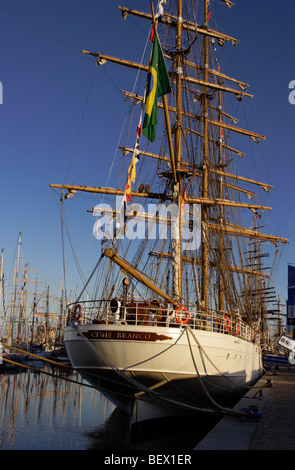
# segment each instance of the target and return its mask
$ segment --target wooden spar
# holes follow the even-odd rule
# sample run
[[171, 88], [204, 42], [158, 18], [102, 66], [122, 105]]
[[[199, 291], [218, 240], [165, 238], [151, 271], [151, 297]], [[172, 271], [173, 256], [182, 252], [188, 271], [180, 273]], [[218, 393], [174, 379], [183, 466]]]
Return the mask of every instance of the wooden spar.
[[206, 86], [206, 87], [215, 89], [230, 93], [232, 93], [239, 96], [244, 96], [252, 98], [255, 96], [253, 95], [240, 90], [234, 89], [208, 81], [208, 77], [206, 80], [202, 80], [192, 77], [190, 77], [186, 76], [188, 77], [183, 77], [183, 80], [192, 83], [202, 86]]
[[220, 122], [209, 119], [209, 124], [210, 124], [221, 127], [221, 128], [233, 131], [241, 134], [248, 135], [251, 137], [257, 138], [258, 139], [265, 140], [266, 138], [267, 137], [257, 133], [251, 132], [250, 134], [249, 131], [227, 124], [223, 122], [220, 123]]
[[[265, 140], [266, 136], [234, 126], [224, 123], [220, 123], [216, 121], [209, 119], [209, 124], [210, 124], [230, 130], [240, 134], [246, 135], [252, 138], [252, 137], [256, 139]], [[126, 91], [123, 91], [126, 97], [129, 97], [137, 100], [138, 102], [143, 101], [143, 97]], [[192, 113], [182, 111], [182, 115], [190, 117], [197, 120], [202, 121], [203, 118], [200, 117]], [[169, 111], [176, 112], [176, 111], [175, 107], [171, 106], [169, 106]], [[159, 101], [158, 106], [159, 108], [163, 108], [162, 102], [161, 104]]]
[[[137, 62], [134, 62], [130, 60], [122, 59], [104, 54], [100, 54], [99, 52], [91, 52], [83, 50], [82, 49], [82, 53], [85, 54], [91, 55], [96, 58], [105, 61], [112, 62], [116, 64], [131, 68], [148, 72], [149, 68], [148, 65], [141, 64]], [[248, 96], [249, 98], [253, 98], [253, 95], [250, 94], [243, 91], [232, 88], [230, 88], [210, 82], [204, 82], [204, 80], [199, 80], [198, 78], [190, 77], [186, 77], [182, 76], [182, 80], [191, 83], [198, 85], [206, 86], [210, 88], [214, 88], [215, 90], [219, 90], [241, 96]]]
[[[200, 26], [198, 26], [191, 22], [183, 20], [183, 29], [195, 32], [197, 31], [200, 34], [207, 36], [221, 39], [225, 41], [229, 41], [234, 44], [236, 44], [240, 41], [230, 36], [214, 30], [209, 29], [207, 30]], [[139, 17], [147, 19], [152, 20], [152, 15], [144, 12], [134, 10], [124, 7], [119, 6], [118, 9], [122, 11], [122, 14], [125, 19], [128, 14]], [[177, 17], [164, 13], [164, 16], [160, 20], [161, 23], [166, 24], [170, 26], [176, 26]]]
[[234, 207], [247, 208], [253, 210], [270, 210], [273, 208], [266, 206], [262, 206], [258, 204], [253, 204], [243, 203], [232, 201], [229, 200], [216, 198], [217, 199], [212, 199], [202, 196], [204, 197], [189, 197], [189, 196], [186, 198], [186, 202], [190, 204], [199, 204], [211, 206], [225, 206]]
[[107, 55], [98, 53], [98, 52], [95, 53], [84, 50], [80, 51], [84, 54], [90, 55], [97, 58], [105, 61], [109, 61], [117, 64], [120, 65], [139, 70], [142, 70], [148, 72], [149, 68], [149, 66], [135, 62]]
[[[149, 71], [149, 66], [135, 62], [103, 54], [97, 52], [95, 53], [84, 50], [81, 52], [85, 54], [91, 55], [103, 61], [109, 61], [116, 64], [144, 71]], [[243, 91], [227, 87], [210, 82], [205, 83], [203, 80], [200, 80], [193, 77], [187, 77], [181, 76], [182, 80], [187, 82], [209, 87], [214, 89], [219, 90], [241, 96], [245, 96], [253, 98], [253, 95], [250, 94]]]
[[[156, 159], [168, 162], [170, 161], [169, 157], [156, 154], [139, 149], [139, 155], [142, 155], [150, 157]], [[127, 154], [128, 153], [133, 152], [133, 148], [129, 147], [121, 146], [117, 147], [122, 151], [123, 155]], [[185, 165], [185, 162], [181, 162], [181, 163]], [[192, 164], [188, 164], [191, 166], [192, 166]]]
[[217, 224], [210, 223], [208, 226], [210, 231], [218, 232], [219, 231], [228, 235], [245, 237], [267, 241], [269, 241], [272, 243], [281, 243], [286, 244], [288, 243], [288, 239], [262, 233], [256, 230], [250, 229], [243, 227], [239, 226], [235, 226], [228, 224], [222, 226]]
[[260, 186], [267, 191], [273, 187], [272, 185], [260, 182], [244, 177], [228, 173], [221, 170], [211, 169], [210, 171], [215, 174], [217, 174], [223, 176], [241, 181], [242, 181]]
[[228, 0], [222, 0], [226, 5], [227, 6], [230, 8], [235, 5], [234, 3]]
[[[222, 110], [218, 109], [217, 108], [213, 106], [209, 103], [209, 108], [215, 111], [219, 115], [224, 116], [230, 119], [236, 124], [238, 121], [239, 120], [230, 115]], [[218, 92], [220, 95], [221, 91], [221, 90], [219, 90]]]
[[[231, 271], [245, 274], [249, 275], [265, 277], [270, 277], [269, 274], [258, 271], [242, 268], [235, 266], [227, 266], [227, 268]], [[182, 260], [185, 262], [190, 263], [195, 263], [199, 265], [201, 265], [201, 260], [192, 257], [182, 256]], [[149, 254], [153, 256], [159, 256], [167, 258], [171, 258], [171, 254], [163, 252], [155, 251], [150, 251]], [[210, 262], [211, 267], [215, 266], [215, 262]]]
[[[187, 197], [186, 202], [190, 204], [201, 204], [210, 206], [228, 206], [246, 208], [253, 210], [259, 209], [260, 210], [271, 210], [271, 207], [263, 206], [256, 204], [240, 203], [238, 202], [220, 199], [213, 199], [202, 197]], [[71, 192], [72, 191], [81, 191], [85, 192], [102, 194], [119, 195], [124, 195], [126, 191], [113, 188], [101, 187], [96, 187], [84, 186], [65, 184], [51, 184], [49, 185], [51, 188], [62, 189], [66, 189]], [[135, 197], [155, 199], [162, 200], [172, 200], [174, 196], [170, 195], [166, 195], [162, 193], [141, 192], [135, 191], [131, 191], [131, 196]]]
[[[221, 79], [225, 80], [230, 81], [237, 84], [240, 88], [248, 88], [249, 86], [250, 85], [246, 83], [229, 76], [222, 73], [209, 68], [208, 71], [209, 75], [213, 75]], [[185, 59], [185, 64], [188, 66], [197, 70], [202, 71], [202, 66], [196, 64], [190, 61], [186, 60]], [[168, 58], [169, 58], [169, 55], [164, 56]]]
[[[239, 150], [229, 146], [225, 144], [223, 144], [223, 148], [225, 148], [233, 152], [238, 154], [241, 158], [244, 158], [245, 156], [245, 154]], [[202, 133], [190, 128], [185, 128], [186, 132], [191, 132], [197, 135], [202, 138], [204, 137]], [[214, 139], [209, 137], [209, 141], [215, 143], [216, 143], [216, 139]]]
[[[209, 221], [208, 226], [208, 230], [215, 233], [219, 232], [231, 236], [239, 236], [253, 239], [257, 239], [263, 241], [269, 241], [274, 244], [279, 243], [288, 244], [288, 239], [283, 238], [276, 236], [265, 234], [253, 229], [249, 229], [241, 226], [237, 226], [232, 224], [227, 223], [223, 225], [215, 224]], [[126, 214], [126, 218], [144, 220], [160, 223], [164, 223], [171, 224], [171, 218], [169, 217], [156, 215], [146, 212], [133, 212], [131, 211]], [[114, 218], [121, 213], [120, 211], [113, 209], [108, 209], [104, 207], [99, 207], [95, 206], [92, 210], [87, 211], [94, 214], [98, 216], [108, 214]], [[190, 220], [187, 220], [182, 223], [190, 226]], [[188, 214], [192, 214], [190, 211]]]
[[[212, 168], [210, 168], [209, 172], [219, 175], [224, 176], [228, 178], [234, 179], [255, 185], [260, 186], [267, 191], [274, 187], [273, 186], [267, 183], [260, 182], [248, 178], [233, 174], [225, 172], [221, 170], [217, 170]], [[169, 158], [167, 157], [151, 153], [151, 152], [140, 151], [140, 155], [141, 154], [157, 159], [169, 162]], [[183, 161], [181, 161], [181, 165], [185, 167], [192, 168], [195, 166], [191, 163]], [[120, 147], [118, 148], [123, 149], [129, 152], [133, 152], [133, 149], [126, 147]], [[201, 174], [197, 174], [198, 177]]]
[[[244, 189], [233, 185], [224, 181], [223, 184], [226, 187], [243, 193], [247, 195], [247, 197], [255, 197], [258, 195], [257, 194], [249, 190]], [[170, 161], [169, 157], [162, 156], [148, 152], [139, 150], [139, 155], [143, 155], [146, 156], [163, 161], [170, 162]], [[133, 152], [133, 149], [128, 147], [123, 147], [119, 146], [119, 149], [126, 153]], [[180, 164], [181, 166], [189, 168], [193, 168], [193, 164], [187, 162], [181, 161]], [[192, 169], [192, 173], [196, 176], [201, 178], [203, 174]]]
[[[85, 192], [102, 194], [119, 195], [125, 195], [125, 190], [118, 189], [106, 187], [98, 187], [84, 186], [65, 184], [50, 184], [49, 186], [53, 188], [62, 189], [66, 189], [70, 191], [81, 191]], [[145, 198], [147, 198], [163, 200], [167, 199], [168, 200], [172, 198], [163, 194], [147, 192], [143, 192], [131, 191], [131, 196]]]
[[104, 251], [104, 255], [108, 257], [125, 271], [151, 290], [156, 294], [160, 296], [170, 303], [174, 305], [178, 305], [178, 302], [174, 300], [164, 292], [156, 286], [152, 282], [133, 267], [124, 260], [120, 258], [118, 254], [114, 253], [112, 249], [108, 248]]
[[[245, 154], [239, 150], [225, 144], [223, 144], [223, 147], [226, 148], [226, 149], [238, 154], [241, 158], [245, 158]], [[186, 127], [185, 131], [194, 133], [200, 137], [203, 138], [203, 135], [200, 133], [194, 130], [187, 128]], [[209, 137], [209, 141], [214, 143], [216, 144], [218, 143], [217, 140]], [[158, 155], [158, 158], [161, 159], [165, 160], [169, 158], [167, 157]], [[150, 156], [151, 156], [155, 155], [155, 159], [157, 156], [156, 154], [151, 154]], [[126, 147], [120, 147], [120, 146], [118, 147], [123, 149]], [[189, 165], [193, 166], [192, 164]], [[186, 164], [186, 163], [187, 162], [183, 163]]]

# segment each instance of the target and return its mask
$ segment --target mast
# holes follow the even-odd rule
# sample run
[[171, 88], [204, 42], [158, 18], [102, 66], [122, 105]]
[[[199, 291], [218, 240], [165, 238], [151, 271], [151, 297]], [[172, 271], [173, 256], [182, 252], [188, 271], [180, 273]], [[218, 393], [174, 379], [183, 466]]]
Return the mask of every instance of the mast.
[[176, 298], [182, 298], [182, 263], [181, 259], [182, 253], [181, 222], [181, 205], [182, 181], [180, 173], [180, 166], [182, 151], [181, 152], [182, 140], [181, 117], [182, 100], [181, 102], [182, 86], [182, 64], [181, 60], [182, 46], [182, 0], [178, 0], [178, 12], [176, 38], [176, 106], [175, 137], [174, 149], [175, 155], [175, 162], [177, 173], [177, 181], [174, 181], [173, 188], [173, 202], [178, 209], [177, 213], [177, 217], [173, 217], [172, 236], [172, 257], [173, 279], [173, 290]]
[[[218, 236], [219, 252], [219, 258], [220, 256], [219, 265], [219, 271], [218, 300], [218, 306], [219, 310], [224, 310], [224, 279], [222, 275], [223, 271], [223, 261], [224, 243], [222, 234], [221, 229]], [[223, 134], [221, 126], [219, 129], [219, 168], [223, 168]], [[220, 89], [218, 92], [218, 104], [219, 118], [219, 122], [222, 122], [222, 98]], [[223, 197], [223, 176], [220, 175], [219, 180], [219, 198], [222, 199]], [[224, 219], [223, 206], [219, 206], [219, 223], [220, 227], [224, 224], [223, 217]], [[221, 83], [221, 79], [219, 77], [218, 81]]]
[[19, 266], [20, 254], [21, 250], [22, 240], [22, 234], [23, 233], [19, 232], [18, 243], [18, 247], [17, 258], [15, 261], [14, 275], [13, 288], [12, 294], [11, 309], [11, 341], [13, 340], [14, 326], [14, 319], [15, 307], [17, 291], [17, 285]]
[[19, 308], [18, 332], [17, 338], [19, 343], [23, 343], [26, 339], [26, 309], [27, 287], [27, 282], [28, 264], [26, 263], [24, 271], [23, 281], [21, 289], [19, 295], [20, 295]]
[[[202, 218], [202, 237], [201, 241], [202, 261], [202, 279], [201, 283], [202, 287], [202, 303], [205, 308], [208, 308], [209, 304], [209, 257], [208, 234], [208, 205], [202, 204], [201, 216]], [[202, 97], [203, 107], [203, 178], [202, 197], [206, 199], [209, 196], [208, 191], [208, 173], [209, 169], [208, 146], [208, 103], [207, 86], [203, 86], [203, 91]], [[208, 81], [208, 72], [209, 66], [208, 62], [209, 56], [209, 50], [208, 37], [206, 34], [203, 39], [204, 43], [203, 79], [206, 84]], [[208, 29], [208, 1], [204, 0], [204, 13], [203, 17], [204, 29]]]
[[[173, 150], [172, 141], [167, 100], [166, 95], [163, 96], [163, 103], [166, 125], [172, 172], [171, 179], [172, 185], [173, 203], [177, 208], [177, 212], [172, 218], [171, 236], [173, 280], [173, 290], [175, 299], [181, 299], [182, 295], [182, 276], [181, 255], [182, 251], [181, 228], [181, 182], [178, 171], [180, 166], [181, 156], [181, 112], [182, 74], [181, 54], [182, 48], [182, 0], [178, 0], [178, 16], [177, 21], [176, 44], [176, 114], [174, 148]], [[151, 6], [153, 27], [156, 31], [157, 26], [154, 13], [153, 1], [151, 0]]]
[[37, 305], [36, 298], [36, 290], [34, 294], [33, 305], [33, 314], [31, 328], [31, 343], [30, 345], [32, 349], [34, 342], [34, 330], [35, 324], [36, 306]]
[[44, 345], [45, 349], [48, 345], [49, 341], [49, 285], [47, 286], [46, 295], [46, 301], [45, 320], [45, 324], [44, 341]]

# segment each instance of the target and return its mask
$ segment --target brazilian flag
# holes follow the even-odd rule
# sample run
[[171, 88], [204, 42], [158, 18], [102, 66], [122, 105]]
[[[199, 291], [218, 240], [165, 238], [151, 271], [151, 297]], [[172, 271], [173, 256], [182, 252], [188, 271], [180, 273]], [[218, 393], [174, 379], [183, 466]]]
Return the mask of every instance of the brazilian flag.
[[158, 122], [158, 111], [157, 98], [171, 92], [170, 84], [162, 52], [157, 33], [156, 32], [154, 39], [154, 43], [147, 80], [145, 114], [143, 124], [143, 133], [147, 139], [153, 142], [156, 136], [156, 126]]

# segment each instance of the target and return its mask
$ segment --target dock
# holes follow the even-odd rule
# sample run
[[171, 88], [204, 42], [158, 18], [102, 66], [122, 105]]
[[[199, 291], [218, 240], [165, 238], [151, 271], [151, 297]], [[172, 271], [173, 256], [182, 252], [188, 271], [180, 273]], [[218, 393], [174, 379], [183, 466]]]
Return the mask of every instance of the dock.
[[285, 367], [280, 366], [266, 372], [262, 378], [255, 384], [255, 388], [250, 389], [233, 409], [238, 412], [242, 409], [250, 410], [249, 418], [233, 417], [227, 416], [221, 419], [217, 425], [198, 444], [193, 450], [295, 450], [295, 366]]

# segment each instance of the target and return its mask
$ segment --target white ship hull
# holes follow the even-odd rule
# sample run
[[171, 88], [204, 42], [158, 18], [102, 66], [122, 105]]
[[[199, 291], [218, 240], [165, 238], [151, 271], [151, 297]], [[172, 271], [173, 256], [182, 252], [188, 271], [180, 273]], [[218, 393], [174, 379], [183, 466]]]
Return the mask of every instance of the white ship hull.
[[90, 324], [86, 325], [72, 324], [65, 329], [65, 345], [72, 365], [93, 384], [103, 391], [115, 404], [125, 410], [131, 412], [131, 405], [139, 392], [141, 396], [147, 396], [147, 387], [152, 389], [156, 395], [148, 394], [149, 398], [163, 400], [172, 405], [174, 400], [184, 404], [184, 409], [191, 410], [195, 407], [212, 406], [213, 400], [222, 406], [229, 405], [246, 392], [248, 387], [255, 383], [263, 373], [260, 347], [252, 341], [228, 334], [211, 331], [193, 330], [184, 328], [113, 324]]

